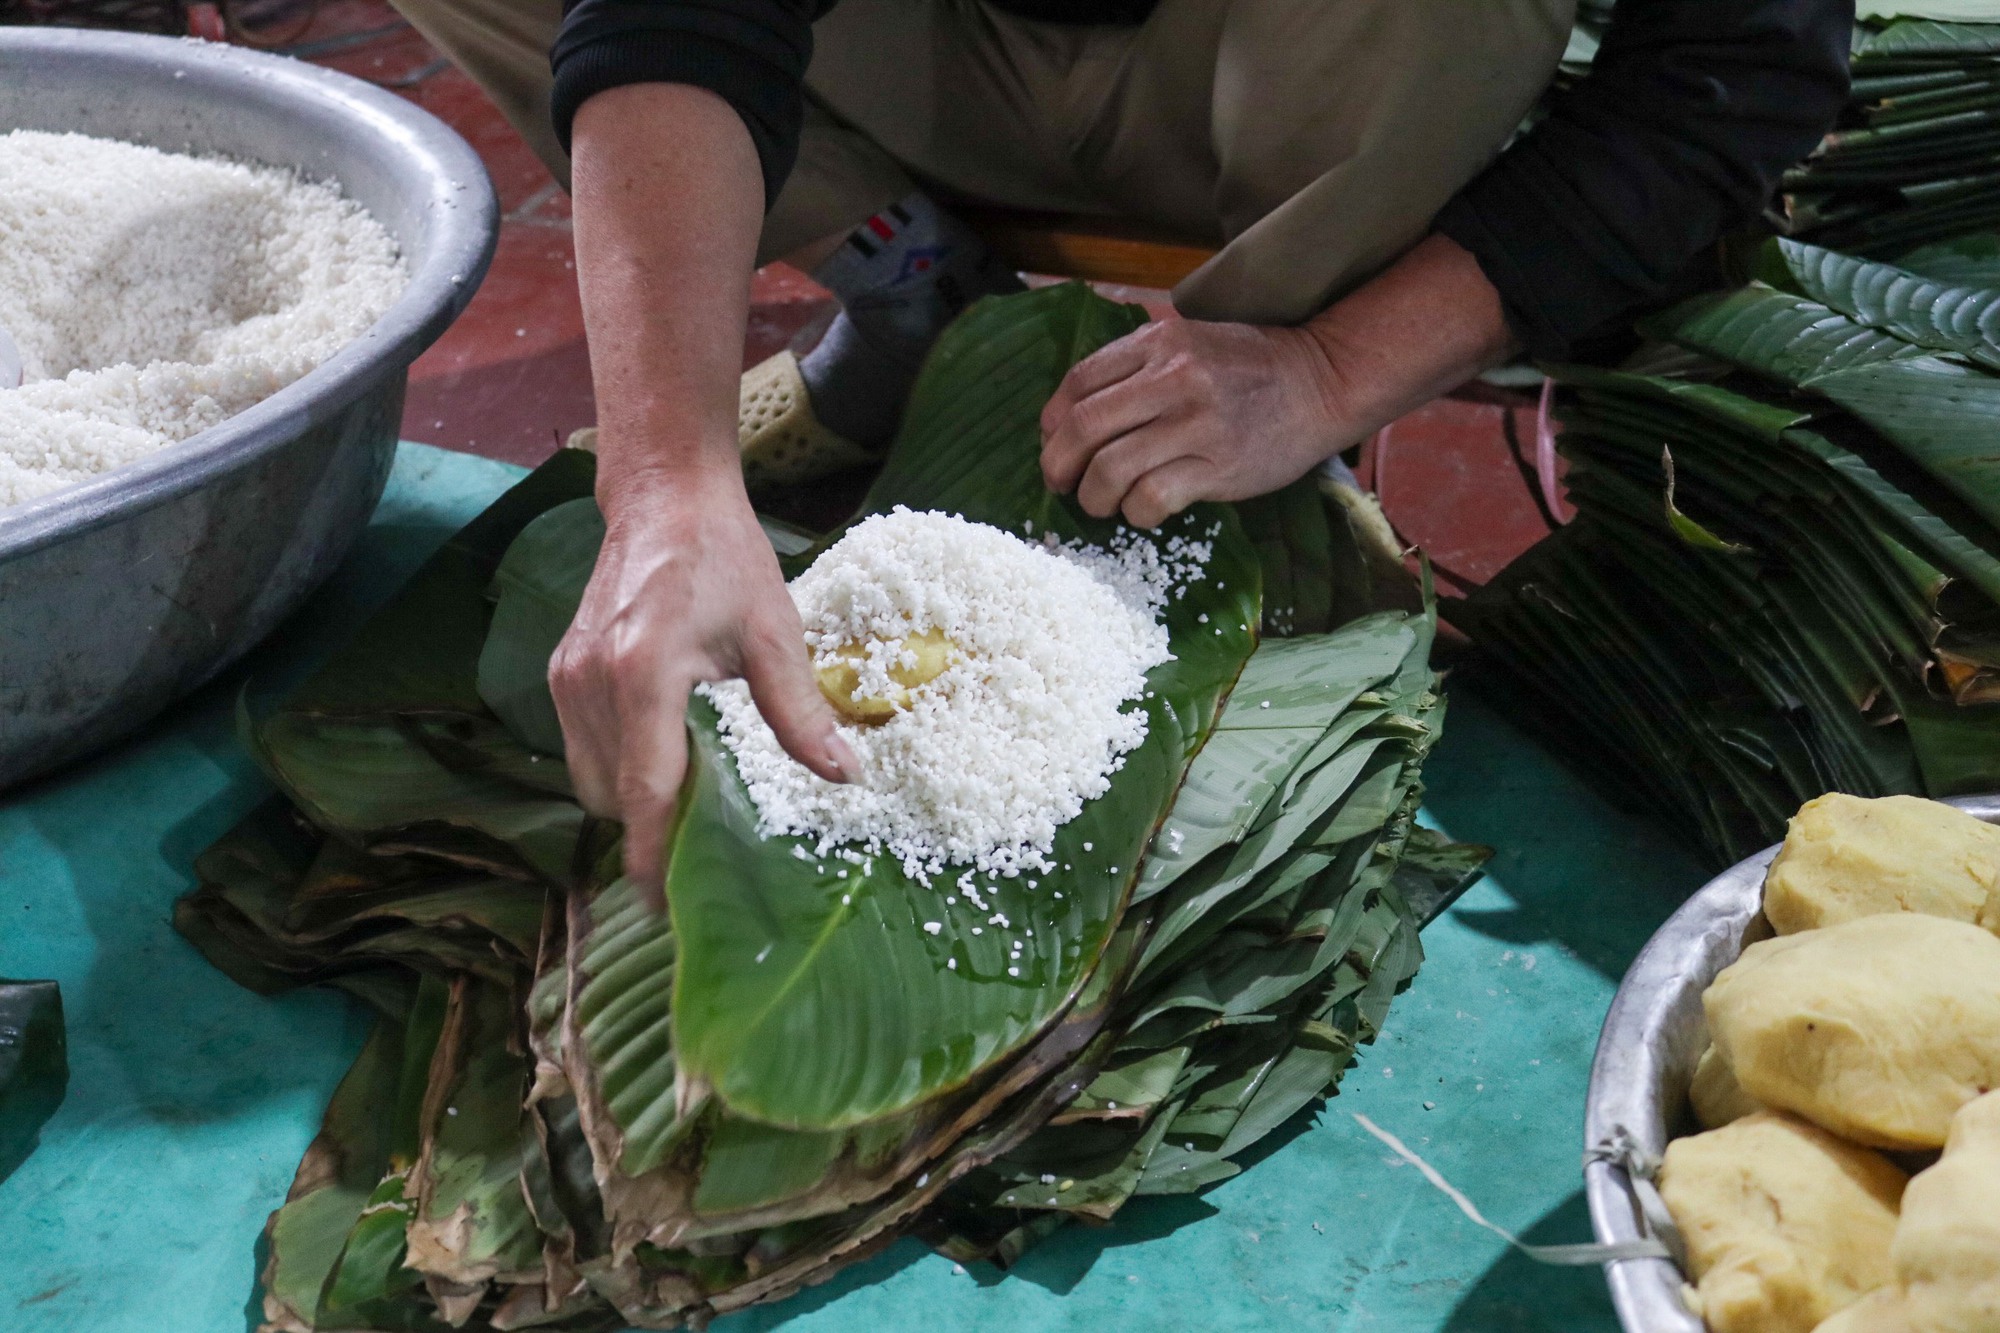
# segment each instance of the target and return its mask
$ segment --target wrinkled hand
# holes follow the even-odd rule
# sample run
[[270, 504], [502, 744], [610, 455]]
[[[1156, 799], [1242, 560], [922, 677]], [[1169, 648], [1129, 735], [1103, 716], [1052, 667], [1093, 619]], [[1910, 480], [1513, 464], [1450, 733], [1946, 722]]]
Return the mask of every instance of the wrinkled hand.
[[577, 615], [551, 660], [549, 678], [579, 799], [590, 813], [624, 820], [626, 872], [659, 902], [664, 842], [687, 763], [686, 704], [695, 684], [742, 676], [785, 750], [815, 773], [831, 781], [844, 781], [856, 764], [811, 673], [800, 618], [785, 587], [774, 552], [755, 519], [730, 452], [726, 467], [629, 482], [604, 500], [607, 535]]
[[1364, 435], [1370, 427], [1346, 420], [1328, 358], [1310, 333], [1301, 329], [1175, 319], [1149, 324], [1073, 366], [1042, 413], [1042, 468], [1047, 486], [1060, 494], [1074, 490], [1083, 510], [1102, 519], [1120, 512], [1131, 525], [1151, 529], [1196, 500], [1235, 501], [1276, 490]]

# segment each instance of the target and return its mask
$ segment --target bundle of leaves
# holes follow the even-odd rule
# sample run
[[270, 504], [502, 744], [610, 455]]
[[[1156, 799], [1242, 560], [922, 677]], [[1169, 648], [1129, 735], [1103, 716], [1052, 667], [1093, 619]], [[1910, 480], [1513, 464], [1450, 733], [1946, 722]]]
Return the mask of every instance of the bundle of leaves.
[[[269, 1226], [265, 1309], [271, 1329], [667, 1328], [783, 1296], [914, 1231], [953, 1257], [1007, 1260], [1068, 1219], [1109, 1220], [1135, 1195], [1192, 1192], [1238, 1171], [1244, 1152], [1329, 1092], [1420, 961], [1419, 924], [1474, 877], [1483, 854], [1415, 826], [1420, 766], [1441, 725], [1427, 613], [1378, 612], [1329, 631], [1335, 569], [1361, 559], [1332, 510], [1307, 486], [1250, 506], [1202, 506], [1164, 531], [1214, 534], [1207, 574], [1164, 612], [1175, 656], [1148, 675], [1146, 740], [1055, 840], [1061, 874], [996, 883], [979, 909], [906, 876], [888, 856], [855, 865], [795, 837], [759, 837], [757, 814], [703, 700], [691, 705], [691, 768], [671, 832], [664, 916], [620, 872], [618, 828], [587, 818], [573, 799], [544, 677], [550, 651], [571, 619], [603, 533], [589, 455], [564, 450], [453, 539], [345, 651], [244, 731], [280, 793], [204, 854], [176, 924], [224, 970], [260, 992], [325, 982], [361, 995], [383, 1014]], [[1013, 530], [1102, 543], [1114, 531], [1041, 487], [1037, 415], [1068, 365], [1144, 319], [1072, 285], [979, 304], [948, 332], [921, 375], [901, 436], [861, 509], [938, 508]], [[833, 541], [770, 523], [766, 531], [792, 571]], [[1019, 957], [986, 924], [1008, 915]], [[1320, 631], [1260, 636], [1260, 622]]]
[[[2000, 228], [2000, 0], [1859, 0], [1850, 61], [1852, 88], [1837, 125], [1807, 158], [1786, 173], [1768, 220], [1781, 234], [1872, 257], [1891, 258], [1925, 244]], [[1614, 16], [1614, 0], [1580, 0], [1555, 85], [1562, 87], [1588, 74]]]
[[1579, 515], [1448, 613], [1481, 644], [1488, 682], [1531, 709], [1558, 746], [1724, 862], [1777, 840], [1802, 801], [1829, 790], [1942, 796], [2000, 788], [2000, 395], [2000, 247], [1970, 242], [1915, 254], [1904, 269], [1777, 239], [1762, 252], [1760, 282], [1683, 304], [1642, 326], [1672, 349], [1652, 351], [1653, 371], [1562, 370], [1568, 486]]
[[2000, 228], [2000, 4], [1990, 0], [1932, 0], [1928, 3], [1863, 3], [1851, 55], [1852, 93], [1840, 122], [1807, 159], [1784, 176], [1779, 210], [1786, 233], [1824, 245], [1884, 259], [1934, 241]]

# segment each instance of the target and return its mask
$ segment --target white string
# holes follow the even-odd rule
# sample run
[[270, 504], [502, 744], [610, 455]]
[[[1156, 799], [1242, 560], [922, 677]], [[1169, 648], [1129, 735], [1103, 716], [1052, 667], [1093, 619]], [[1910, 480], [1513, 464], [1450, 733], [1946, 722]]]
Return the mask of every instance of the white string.
[[1509, 1245], [1532, 1260], [1550, 1265], [1581, 1266], [1634, 1258], [1670, 1258], [1667, 1247], [1658, 1240], [1650, 1239], [1604, 1244], [1533, 1245], [1523, 1242], [1512, 1233], [1485, 1218], [1469, 1198], [1450, 1184], [1441, 1174], [1394, 1135], [1378, 1126], [1365, 1115], [1353, 1112], [1353, 1118], [1367, 1131], [1420, 1172], [1429, 1183], [1452, 1200], [1469, 1220], [1503, 1238]]

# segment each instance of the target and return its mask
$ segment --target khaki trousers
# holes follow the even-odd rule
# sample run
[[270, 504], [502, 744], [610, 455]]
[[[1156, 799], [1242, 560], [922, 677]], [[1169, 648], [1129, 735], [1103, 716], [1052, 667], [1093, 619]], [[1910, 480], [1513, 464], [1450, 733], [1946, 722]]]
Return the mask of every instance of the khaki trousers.
[[[1440, 207], [1495, 156], [1545, 87], [1566, 44], [1575, 0], [1163, 0], [1139, 27], [1082, 27], [1025, 21], [973, 0], [846, 0], [816, 26], [799, 163], [767, 215], [759, 263], [844, 231], [919, 187], [944, 200], [1123, 217], [1221, 248], [1173, 292], [1176, 308], [1195, 318], [1290, 324], [1309, 318], [1420, 240]], [[549, 125], [548, 51], [560, 19], [560, 0], [393, 0], [415, 27], [480, 83], [565, 185], [569, 167]]]

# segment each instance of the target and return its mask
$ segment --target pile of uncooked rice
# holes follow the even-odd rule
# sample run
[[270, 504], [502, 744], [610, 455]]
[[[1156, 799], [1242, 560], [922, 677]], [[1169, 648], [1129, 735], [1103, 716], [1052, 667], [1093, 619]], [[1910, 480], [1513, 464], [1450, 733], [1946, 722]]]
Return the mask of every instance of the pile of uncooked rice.
[[16, 131], [0, 136], [0, 325], [12, 333], [25, 362], [22, 387], [0, 389], [0, 506], [22, 503], [141, 457], [225, 421], [305, 374], [360, 334], [402, 294], [408, 275], [388, 233], [332, 185], [307, 182], [288, 171], [183, 155], [82, 135]]
[[740, 680], [702, 688], [720, 712], [723, 738], [760, 813], [760, 833], [813, 837], [820, 855], [835, 847], [891, 856], [924, 883], [951, 864], [1005, 877], [1055, 869], [1049, 857], [1057, 829], [1109, 788], [1111, 776], [1147, 734], [1145, 711], [1124, 706], [1145, 695], [1147, 670], [1170, 658], [1168, 633], [1157, 617], [1178, 586], [1200, 575], [1208, 546], [1182, 539], [1165, 559], [1151, 540], [1134, 537], [1107, 550], [1038, 544], [952, 515], [898, 510], [861, 521], [789, 586], [818, 667], [835, 661], [841, 649], [866, 651], [857, 694], [889, 695], [901, 641], [929, 630], [943, 633], [953, 650], [941, 674], [908, 690], [904, 705], [879, 724], [841, 727], [864, 769], [858, 782], [826, 783], [785, 754]]

